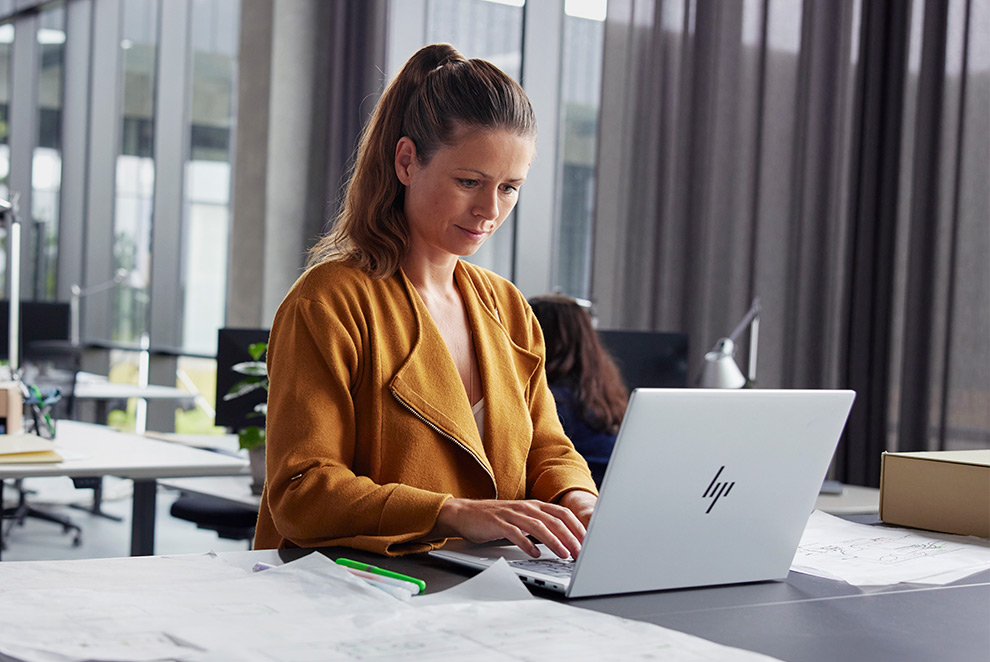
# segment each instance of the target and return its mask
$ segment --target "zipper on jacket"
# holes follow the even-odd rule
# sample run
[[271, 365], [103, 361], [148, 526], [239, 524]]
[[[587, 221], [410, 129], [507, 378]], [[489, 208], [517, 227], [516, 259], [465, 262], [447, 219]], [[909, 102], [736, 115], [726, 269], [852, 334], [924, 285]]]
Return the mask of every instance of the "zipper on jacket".
[[435, 424], [427, 419], [416, 410], [408, 403], [400, 397], [396, 391], [391, 390], [392, 395], [397, 401], [415, 417], [443, 437], [453, 442], [472, 457], [492, 480], [495, 491], [495, 499], [498, 499], [498, 488], [494, 477], [482, 461], [477, 456], [474, 452], [454, 436], [444, 431]]

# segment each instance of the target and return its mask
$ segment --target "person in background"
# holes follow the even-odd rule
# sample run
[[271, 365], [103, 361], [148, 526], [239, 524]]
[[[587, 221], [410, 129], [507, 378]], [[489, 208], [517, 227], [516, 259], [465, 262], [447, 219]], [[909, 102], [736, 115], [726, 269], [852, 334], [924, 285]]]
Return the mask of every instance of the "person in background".
[[558, 295], [548, 295], [529, 299], [545, 337], [547, 378], [566, 434], [587, 461], [597, 485], [601, 484], [628, 401], [628, 393], [616, 364], [601, 343], [593, 327], [589, 313], [571, 298]]
[[342, 209], [332, 229], [311, 251], [309, 267], [288, 292], [275, 316], [268, 345], [267, 472], [255, 542], [256, 548], [347, 546], [390, 555], [433, 550], [453, 536], [480, 543], [506, 538], [534, 557], [540, 554], [534, 538], [560, 557], [576, 557], [598, 496], [587, 465], [563, 432], [546, 379], [541, 329], [523, 295], [508, 280], [459, 259], [475, 253], [512, 211], [534, 155], [536, 127], [533, 109], [521, 87], [488, 61], [465, 58], [448, 44], [427, 46], [413, 55], [383, 94], [361, 138]]

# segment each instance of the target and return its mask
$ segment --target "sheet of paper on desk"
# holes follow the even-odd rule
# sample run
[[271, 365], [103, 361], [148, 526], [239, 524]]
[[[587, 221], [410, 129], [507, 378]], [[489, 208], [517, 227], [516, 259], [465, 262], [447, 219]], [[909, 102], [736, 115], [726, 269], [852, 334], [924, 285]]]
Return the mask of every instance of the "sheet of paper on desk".
[[[547, 660], [656, 659], [659, 653], [665, 660], [769, 660], [765, 656], [730, 648], [666, 629], [544, 600], [488, 599], [521, 586], [517, 578], [496, 567], [467, 590], [453, 591], [442, 601], [401, 601], [371, 587], [322, 555], [312, 554], [290, 564], [255, 573], [215, 556], [121, 559], [85, 562], [47, 562], [0, 565], [0, 652], [19, 660], [186, 660], [317, 660], [398, 659], [411, 655], [424, 660]], [[25, 567], [27, 577], [8, 584], [6, 580], [20, 576], [17, 566]], [[93, 564], [91, 576], [84, 565]]]
[[979, 538], [956, 536], [903, 528], [857, 524], [815, 510], [810, 518], [791, 567], [793, 571], [844, 581], [857, 586], [870, 586], [894, 584], [903, 582], [944, 585], [990, 567], [990, 542]]

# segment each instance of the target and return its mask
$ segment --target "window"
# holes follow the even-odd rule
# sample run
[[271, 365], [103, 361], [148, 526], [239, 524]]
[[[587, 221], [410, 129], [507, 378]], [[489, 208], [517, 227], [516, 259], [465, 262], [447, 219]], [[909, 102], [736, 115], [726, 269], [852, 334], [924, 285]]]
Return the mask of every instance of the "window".
[[[184, 351], [208, 355], [216, 354], [217, 330], [224, 325], [230, 214], [234, 120], [236, 115], [239, 2], [235, 0], [195, 0], [192, 6], [190, 52], [191, 61], [189, 155], [185, 165], [183, 253], [183, 313], [182, 346]], [[188, 356], [179, 358], [178, 373], [181, 382], [202, 394], [211, 407], [215, 407], [216, 362], [210, 359]], [[205, 411], [198, 409], [177, 414], [176, 430], [205, 433], [214, 423]]]
[[[524, 2], [497, 2], [493, 0], [429, 0], [426, 21], [426, 43], [448, 42], [455, 46], [465, 57], [487, 59], [517, 81], [521, 75]], [[515, 210], [505, 221], [501, 228], [469, 260], [509, 278], [512, 274], [513, 252], [516, 217]]]
[[114, 268], [128, 273], [128, 279], [114, 290], [113, 341], [138, 342], [148, 331], [148, 296], [147, 287], [151, 266], [151, 233], [155, 176], [154, 143], [154, 107], [156, 87], [158, 25], [158, 0], [124, 0], [120, 54], [122, 85], [121, 134], [116, 166], [116, 198], [113, 235]]
[[586, 0], [579, 2], [569, 0], [565, 5], [565, 14], [563, 26], [561, 88], [560, 92], [561, 122], [559, 129], [559, 167], [557, 173], [556, 272], [554, 276], [554, 289], [572, 296], [587, 298], [590, 292], [590, 272], [595, 180], [596, 151], [604, 33], [605, 0]]
[[217, 330], [223, 325], [226, 282], [234, 116], [236, 112], [236, 88], [239, 6], [235, 0], [196, 0], [192, 7], [190, 116], [191, 120], [189, 150], [185, 176], [183, 307], [183, 348], [194, 353], [215, 354]]
[[26, 228], [27, 239], [25, 243], [31, 252], [21, 258], [33, 261], [33, 299], [38, 300], [51, 300], [55, 299], [62, 162], [61, 150], [65, 29], [65, 9], [62, 3], [46, 6], [39, 16], [37, 38], [39, 55], [38, 96], [38, 138], [33, 152], [31, 212], [33, 223]]

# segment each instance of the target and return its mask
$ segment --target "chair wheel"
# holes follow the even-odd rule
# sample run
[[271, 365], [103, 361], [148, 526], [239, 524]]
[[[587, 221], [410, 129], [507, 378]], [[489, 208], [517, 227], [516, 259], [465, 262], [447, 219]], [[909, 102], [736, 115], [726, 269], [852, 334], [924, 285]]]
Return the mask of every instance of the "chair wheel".
[[73, 547], [80, 547], [82, 543], [81, 536], [77, 535], [73, 540]]

